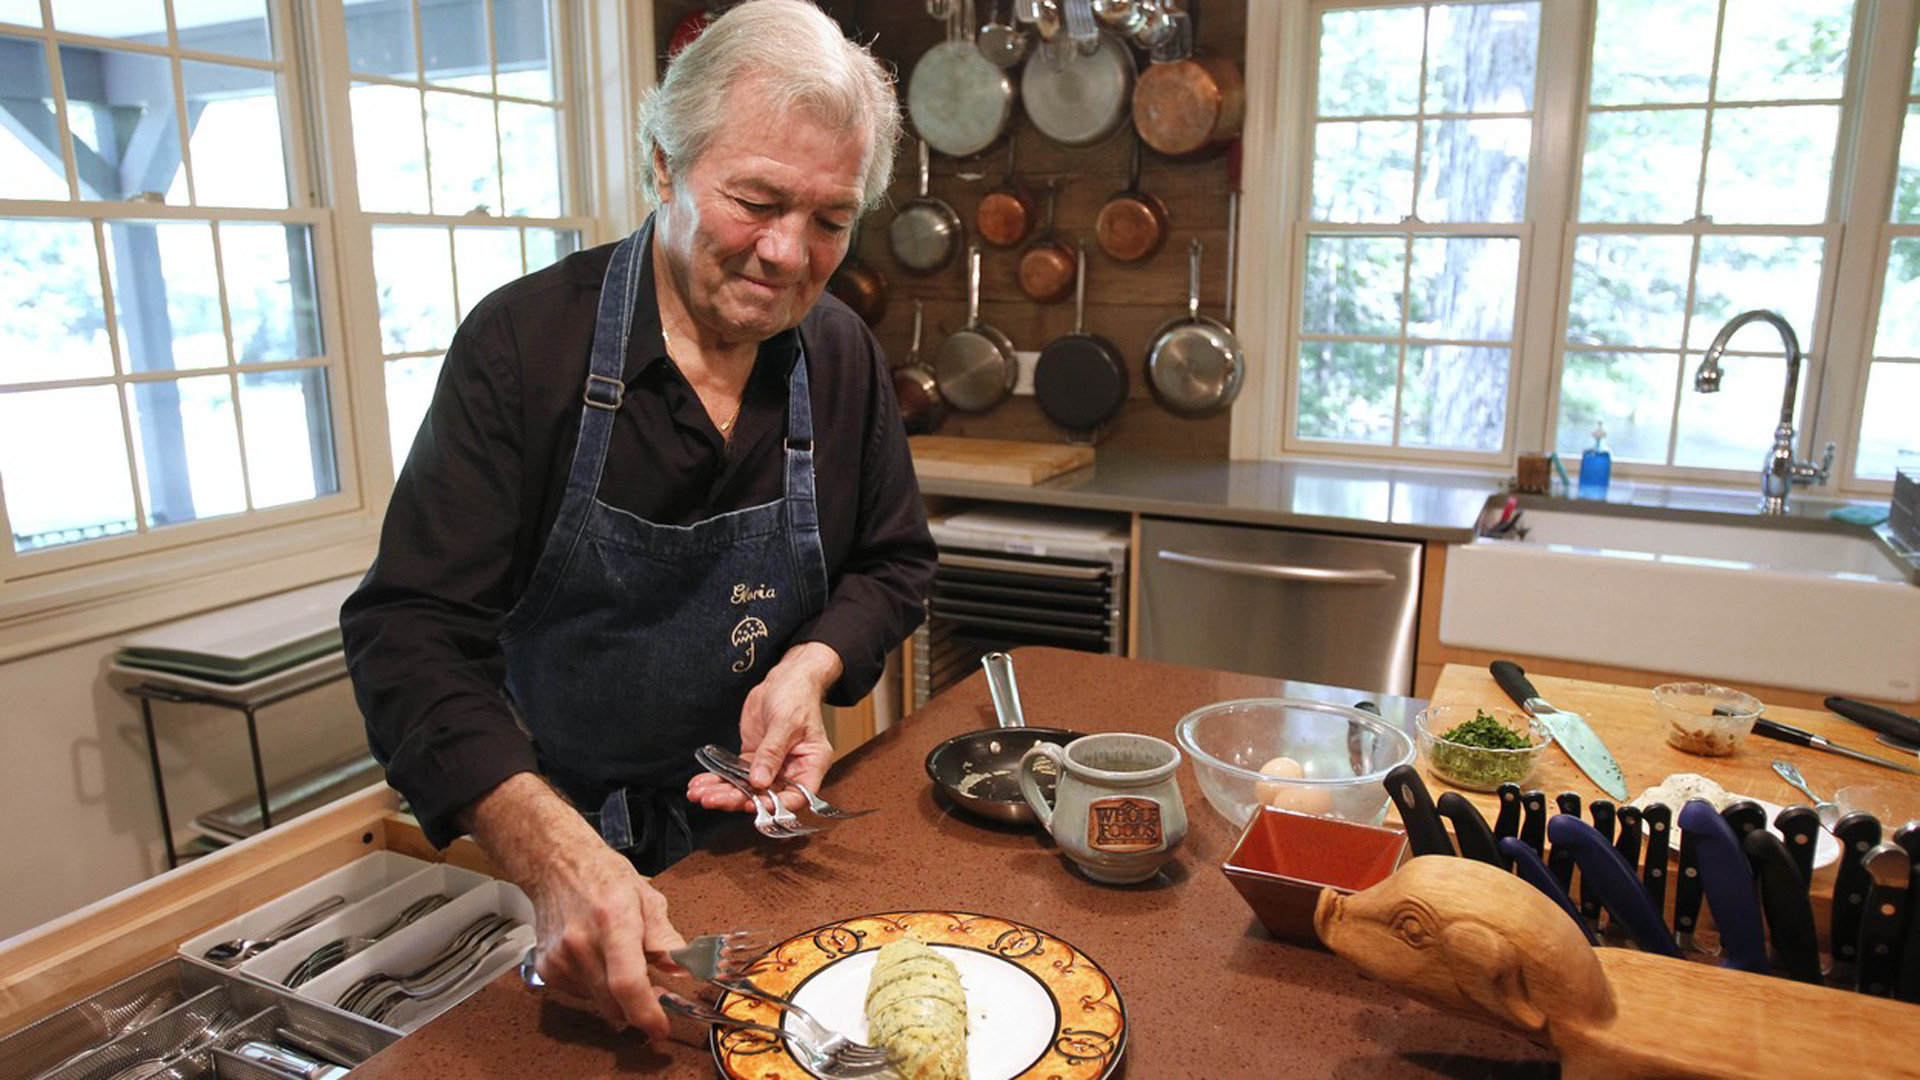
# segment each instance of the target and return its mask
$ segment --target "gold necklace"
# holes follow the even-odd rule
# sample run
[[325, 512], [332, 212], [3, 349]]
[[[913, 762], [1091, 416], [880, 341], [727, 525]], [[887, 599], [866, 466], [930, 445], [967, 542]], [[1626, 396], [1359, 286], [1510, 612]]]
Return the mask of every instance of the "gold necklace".
[[[729, 438], [733, 426], [738, 418], [744, 403], [744, 387], [740, 398], [735, 401], [732, 412], [723, 420], [716, 422], [716, 427], [724, 439]], [[670, 362], [674, 359], [672, 353], [673, 343], [671, 335], [663, 319], [661, 327], [662, 338]]]

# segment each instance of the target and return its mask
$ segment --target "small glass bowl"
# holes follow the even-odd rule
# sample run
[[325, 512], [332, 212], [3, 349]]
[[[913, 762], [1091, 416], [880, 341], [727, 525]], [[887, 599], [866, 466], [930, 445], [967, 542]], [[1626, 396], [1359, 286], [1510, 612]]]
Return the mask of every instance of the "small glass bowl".
[[1651, 691], [1664, 725], [1668, 744], [1685, 752], [1703, 756], [1726, 756], [1735, 754], [1764, 708], [1760, 700], [1742, 692], [1714, 684], [1698, 682], [1677, 682], [1659, 685]]
[[[1552, 735], [1541, 722], [1524, 713], [1501, 707], [1487, 708], [1457, 705], [1431, 706], [1416, 716], [1416, 733], [1420, 751], [1430, 773], [1451, 786], [1473, 791], [1493, 791], [1506, 782], [1523, 784], [1532, 776], [1541, 753], [1553, 743]], [[1489, 716], [1509, 730], [1529, 740], [1527, 747], [1510, 749], [1478, 747], [1449, 741], [1442, 736], [1478, 715]]]

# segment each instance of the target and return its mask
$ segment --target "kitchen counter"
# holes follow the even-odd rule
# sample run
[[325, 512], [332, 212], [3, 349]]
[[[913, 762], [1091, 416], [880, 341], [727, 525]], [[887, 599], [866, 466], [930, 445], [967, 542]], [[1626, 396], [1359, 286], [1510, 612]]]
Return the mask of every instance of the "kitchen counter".
[[[696, 853], [659, 877], [677, 926], [688, 933], [746, 926], [778, 940], [831, 921], [879, 911], [936, 910], [988, 914], [1040, 927], [1082, 950], [1111, 975], [1124, 1001], [1129, 1025], [1120, 1075], [1142, 1078], [1307, 1076], [1458, 1077], [1552, 1072], [1546, 1052], [1508, 1033], [1439, 1014], [1363, 977], [1347, 962], [1327, 952], [1280, 942], [1259, 926], [1220, 869], [1237, 837], [1202, 798], [1188, 766], [1179, 773], [1191, 824], [1187, 840], [1159, 877], [1144, 886], [1096, 885], [1069, 867], [1049, 838], [1037, 830], [983, 824], [945, 807], [921, 769], [927, 751], [949, 736], [993, 724], [985, 680], [978, 671], [837, 764], [823, 794], [844, 806], [882, 809], [800, 842], [767, 842], [742, 823], [713, 850]], [[356, 1079], [637, 1075], [715, 1077], [705, 1027], [675, 1018], [672, 1038], [658, 1045], [611, 1031], [594, 1014], [525, 990], [509, 975], [355, 1070]], [[1196, 706], [1224, 699], [1298, 692], [1349, 701], [1362, 695], [1266, 679], [1058, 650], [1030, 648], [1013, 653], [1028, 722], [1084, 731], [1135, 730], [1171, 738], [1175, 721]], [[1376, 697], [1388, 718], [1403, 722], [1418, 702]]]

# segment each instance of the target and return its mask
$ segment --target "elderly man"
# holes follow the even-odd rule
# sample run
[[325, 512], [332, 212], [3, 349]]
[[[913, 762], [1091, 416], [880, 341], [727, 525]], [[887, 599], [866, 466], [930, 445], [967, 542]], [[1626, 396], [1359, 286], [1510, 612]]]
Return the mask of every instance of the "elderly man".
[[691, 751], [708, 742], [739, 745], [758, 788], [785, 790], [778, 777], [816, 785], [831, 761], [821, 702], [852, 703], [873, 687], [889, 650], [919, 621], [935, 558], [881, 352], [858, 318], [822, 290], [847, 251], [851, 225], [885, 191], [900, 121], [891, 84], [882, 67], [805, 0], [754, 0], [730, 10], [679, 56], [643, 108], [644, 185], [657, 208], [642, 229], [620, 243], [579, 253], [501, 289], [472, 310], [453, 341], [432, 406], [397, 482], [374, 568], [342, 612], [350, 665], [373, 747], [437, 844], [468, 830], [530, 895], [537, 909], [538, 970], [552, 985], [592, 999], [609, 1019], [661, 1036], [667, 1027], [647, 970], [682, 942], [648, 877], [685, 854], [747, 797], [696, 768]]

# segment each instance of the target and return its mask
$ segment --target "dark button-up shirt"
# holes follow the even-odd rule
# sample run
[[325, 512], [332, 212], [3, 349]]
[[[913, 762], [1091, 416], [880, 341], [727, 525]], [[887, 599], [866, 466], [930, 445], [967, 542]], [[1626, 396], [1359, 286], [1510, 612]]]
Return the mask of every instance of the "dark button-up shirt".
[[[443, 845], [461, 833], [456, 815], [513, 773], [536, 769], [533, 747], [506, 700], [498, 630], [526, 587], [558, 512], [577, 436], [597, 307], [612, 245], [578, 253], [504, 287], [474, 307], [451, 342], [430, 409], [393, 490], [374, 567], [341, 612], [348, 662], [374, 751], [434, 842]], [[825, 611], [799, 628], [793, 642], [819, 641], [835, 649], [845, 666], [828, 703], [852, 704], [876, 684], [887, 652], [919, 623], [936, 559], [883, 356], [866, 327], [843, 303], [825, 295], [797, 328], [809, 361], [819, 519], [831, 591]], [[656, 302], [649, 226], [624, 373], [625, 390], [599, 491], [600, 500], [656, 523], [683, 525], [781, 497], [787, 377], [798, 353], [794, 330], [762, 342], [731, 440], [721, 438], [687, 380], [666, 354]]]

